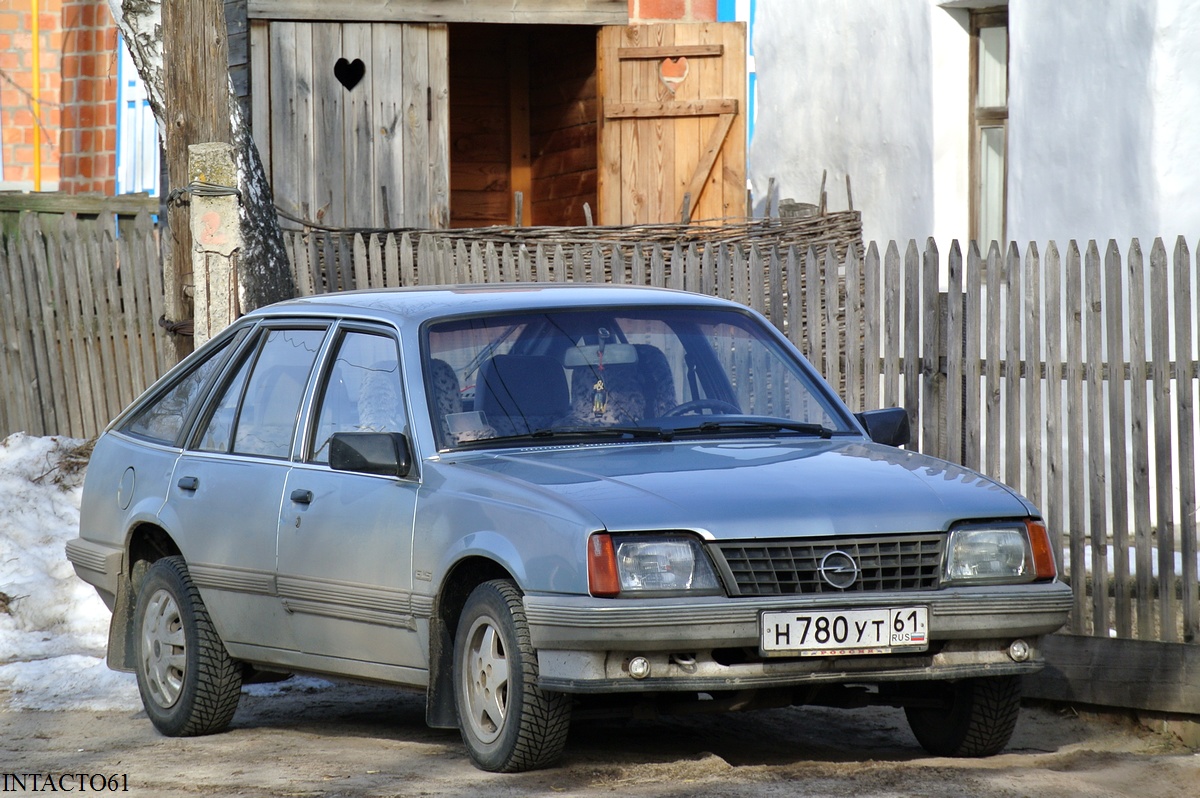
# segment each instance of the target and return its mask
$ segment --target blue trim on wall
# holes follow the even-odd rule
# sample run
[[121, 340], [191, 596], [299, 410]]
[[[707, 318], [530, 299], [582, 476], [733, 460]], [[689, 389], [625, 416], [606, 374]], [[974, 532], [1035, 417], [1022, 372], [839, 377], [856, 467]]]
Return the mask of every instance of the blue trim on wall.
[[736, 0], [718, 0], [717, 9], [717, 21], [736, 21]]

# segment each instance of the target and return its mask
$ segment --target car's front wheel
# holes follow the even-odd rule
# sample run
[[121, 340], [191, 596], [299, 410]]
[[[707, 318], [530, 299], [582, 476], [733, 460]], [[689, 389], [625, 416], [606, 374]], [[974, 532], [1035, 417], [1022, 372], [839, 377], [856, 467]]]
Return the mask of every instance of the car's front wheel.
[[139, 589], [135, 615], [137, 684], [147, 715], [158, 730], [167, 736], [194, 736], [222, 731], [231, 720], [239, 702], [242, 670], [240, 663], [231, 659], [210, 621], [208, 613], [181, 557], [168, 557], [157, 561], [148, 569]]
[[510, 580], [493, 580], [479, 585], [469, 596], [459, 621], [455, 638], [454, 663], [455, 698], [462, 737], [472, 760], [484, 771], [517, 772], [548, 766], [562, 754], [569, 728], [570, 704], [567, 695], [540, 690], [537, 686], [538, 669], [536, 653], [531, 643], [520, 592]]
[[958, 682], [931, 684], [933, 695], [941, 700], [930, 706], [906, 707], [906, 714], [910, 727], [918, 741], [928, 752], [937, 756], [962, 757], [990, 756], [1003, 750], [1011, 738], [1018, 718], [1021, 696], [1021, 684], [1019, 675], [967, 679]]

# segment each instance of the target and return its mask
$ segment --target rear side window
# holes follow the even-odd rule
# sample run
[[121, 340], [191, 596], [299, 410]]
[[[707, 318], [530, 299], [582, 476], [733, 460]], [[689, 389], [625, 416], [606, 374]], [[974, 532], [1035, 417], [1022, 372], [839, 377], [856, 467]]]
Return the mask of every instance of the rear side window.
[[137, 436], [168, 445], [174, 444], [179, 438], [188, 419], [207, 390], [208, 386], [234, 345], [245, 337], [244, 329], [215, 349], [183, 376], [163, 395], [136, 413], [124, 427], [124, 431]]
[[226, 386], [200, 437], [199, 448], [208, 451], [287, 458], [290, 453], [301, 400], [317, 354], [325, 335], [325, 329], [273, 329], [267, 331], [256, 357], [247, 358]]

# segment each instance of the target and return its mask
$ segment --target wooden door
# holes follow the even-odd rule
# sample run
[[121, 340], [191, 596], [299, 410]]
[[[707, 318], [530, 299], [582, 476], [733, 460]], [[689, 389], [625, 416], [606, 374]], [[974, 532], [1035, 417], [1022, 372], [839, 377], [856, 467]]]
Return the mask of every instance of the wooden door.
[[252, 30], [252, 79], [254, 102], [254, 134], [272, 186], [276, 204], [289, 215], [331, 227], [444, 228], [449, 222], [448, 44], [447, 26], [436, 24], [271, 21], [254, 23]]
[[601, 28], [598, 42], [599, 92], [602, 106], [598, 187], [601, 225], [621, 225], [746, 217], [745, 152], [746, 63], [744, 23], [724, 23], [672, 23]]

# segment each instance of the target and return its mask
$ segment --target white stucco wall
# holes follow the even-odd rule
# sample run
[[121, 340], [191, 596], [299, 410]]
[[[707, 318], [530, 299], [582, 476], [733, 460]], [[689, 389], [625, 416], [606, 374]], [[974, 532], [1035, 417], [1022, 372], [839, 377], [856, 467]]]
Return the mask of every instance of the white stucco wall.
[[[865, 237], [877, 240], [935, 237], [941, 245], [968, 233], [968, 11], [944, 0], [760, 0], [754, 29], [759, 111], [749, 158], [749, 176], [756, 201], [765, 198], [769, 178], [776, 177], [781, 196], [816, 203], [822, 170], [828, 170], [827, 190], [831, 209], [846, 208], [845, 175], [851, 176], [855, 207], [863, 212]], [[1010, 54], [1008, 237], [1014, 240], [1118, 239], [1186, 236], [1192, 241], [1200, 231], [1200, 129], [1193, 116], [1200, 103], [1200, 70], [1195, 52], [1200, 36], [1200, 0], [1009, 0]]]
[[897, 236], [907, 230], [931, 233], [933, 198], [933, 131], [929, 9], [927, 0], [848, 0], [759, 0], [753, 37], [758, 78], [758, 109], [749, 172], [756, 205], [765, 199], [770, 178], [775, 177], [781, 197], [817, 203], [823, 169], [827, 171], [828, 206], [834, 210], [846, 209], [846, 175], [850, 176], [855, 208], [862, 209], [868, 237]]

